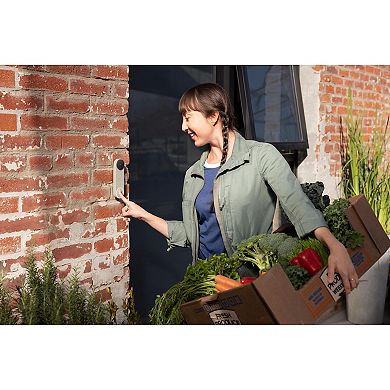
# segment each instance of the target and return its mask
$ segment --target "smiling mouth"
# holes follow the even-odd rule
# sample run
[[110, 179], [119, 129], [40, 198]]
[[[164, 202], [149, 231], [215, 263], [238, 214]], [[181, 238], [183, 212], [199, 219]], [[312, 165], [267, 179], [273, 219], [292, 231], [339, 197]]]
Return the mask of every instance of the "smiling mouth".
[[188, 134], [192, 139], [196, 134], [194, 132], [189, 132]]

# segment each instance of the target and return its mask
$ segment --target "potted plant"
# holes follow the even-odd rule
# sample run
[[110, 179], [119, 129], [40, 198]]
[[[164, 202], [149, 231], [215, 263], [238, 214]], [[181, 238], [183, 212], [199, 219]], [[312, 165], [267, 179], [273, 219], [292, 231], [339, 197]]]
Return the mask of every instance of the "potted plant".
[[[340, 117], [340, 132], [341, 138], [340, 149], [342, 169], [340, 185], [345, 199], [360, 194], [365, 196], [386, 233], [390, 236], [390, 162], [386, 160], [386, 148], [388, 144], [388, 137], [389, 117], [385, 120], [376, 118], [373, 131], [368, 141], [364, 139], [362, 128], [362, 118], [354, 118], [352, 110], [352, 95], [350, 89], [348, 96], [348, 108], [346, 122], [346, 134], [344, 133], [343, 124]], [[359, 287], [347, 296], [347, 317], [350, 322], [362, 324], [378, 324], [383, 323], [384, 310], [387, 291], [387, 284], [389, 272], [390, 249], [360, 279]]]

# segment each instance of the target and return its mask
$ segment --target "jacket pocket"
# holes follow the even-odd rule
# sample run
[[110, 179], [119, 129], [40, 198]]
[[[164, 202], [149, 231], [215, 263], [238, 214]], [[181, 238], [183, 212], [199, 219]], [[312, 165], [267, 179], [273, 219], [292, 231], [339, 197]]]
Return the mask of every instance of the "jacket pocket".
[[193, 211], [192, 202], [189, 200], [183, 200], [182, 203], [182, 211], [184, 227], [188, 238], [192, 244], [193, 238], [193, 223], [194, 225], [193, 216]]

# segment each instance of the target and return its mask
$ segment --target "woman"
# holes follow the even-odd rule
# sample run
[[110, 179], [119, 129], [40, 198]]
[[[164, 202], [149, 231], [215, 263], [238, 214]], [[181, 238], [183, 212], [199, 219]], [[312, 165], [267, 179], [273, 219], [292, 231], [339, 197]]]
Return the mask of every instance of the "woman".
[[311, 233], [329, 248], [328, 271], [329, 282], [333, 281], [335, 270], [339, 273], [343, 281], [346, 293], [357, 287], [358, 279], [355, 269], [345, 247], [332, 235], [322, 215], [313, 205], [302, 190], [300, 185], [285, 159], [271, 144], [245, 139], [234, 129], [232, 107], [228, 96], [223, 88], [216, 84], [209, 83], [196, 86], [185, 92], [179, 101], [179, 110], [183, 116], [182, 129], [192, 140], [197, 148], [209, 144], [209, 150], [204, 152], [198, 161], [187, 170], [184, 180], [182, 205], [183, 221], [167, 221], [148, 212], [138, 205], [122, 196], [125, 205], [122, 210], [122, 216], [143, 220], [167, 238], [169, 252], [174, 246], [191, 247], [193, 260], [224, 252], [230, 256], [241, 241], [254, 235], [271, 232], [277, 197], [301, 239]]

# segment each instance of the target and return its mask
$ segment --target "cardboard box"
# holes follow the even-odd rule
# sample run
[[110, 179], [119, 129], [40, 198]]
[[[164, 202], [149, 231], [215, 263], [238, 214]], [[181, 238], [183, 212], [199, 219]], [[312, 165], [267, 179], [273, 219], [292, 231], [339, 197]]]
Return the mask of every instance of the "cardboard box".
[[[327, 267], [322, 270], [314, 276], [299, 290], [295, 290], [280, 265], [276, 265], [265, 274], [250, 284], [241, 286], [231, 290], [198, 299], [182, 305], [181, 309], [187, 324], [313, 324], [320, 321], [322, 317], [332, 309], [343, 294], [344, 289], [340, 278], [337, 274], [333, 283], [327, 284]], [[364, 196], [359, 195], [349, 199], [350, 205], [346, 213], [351, 226], [357, 231], [363, 234], [365, 239], [363, 246], [354, 250], [348, 250], [359, 278], [383, 255], [390, 246], [390, 241]]]

